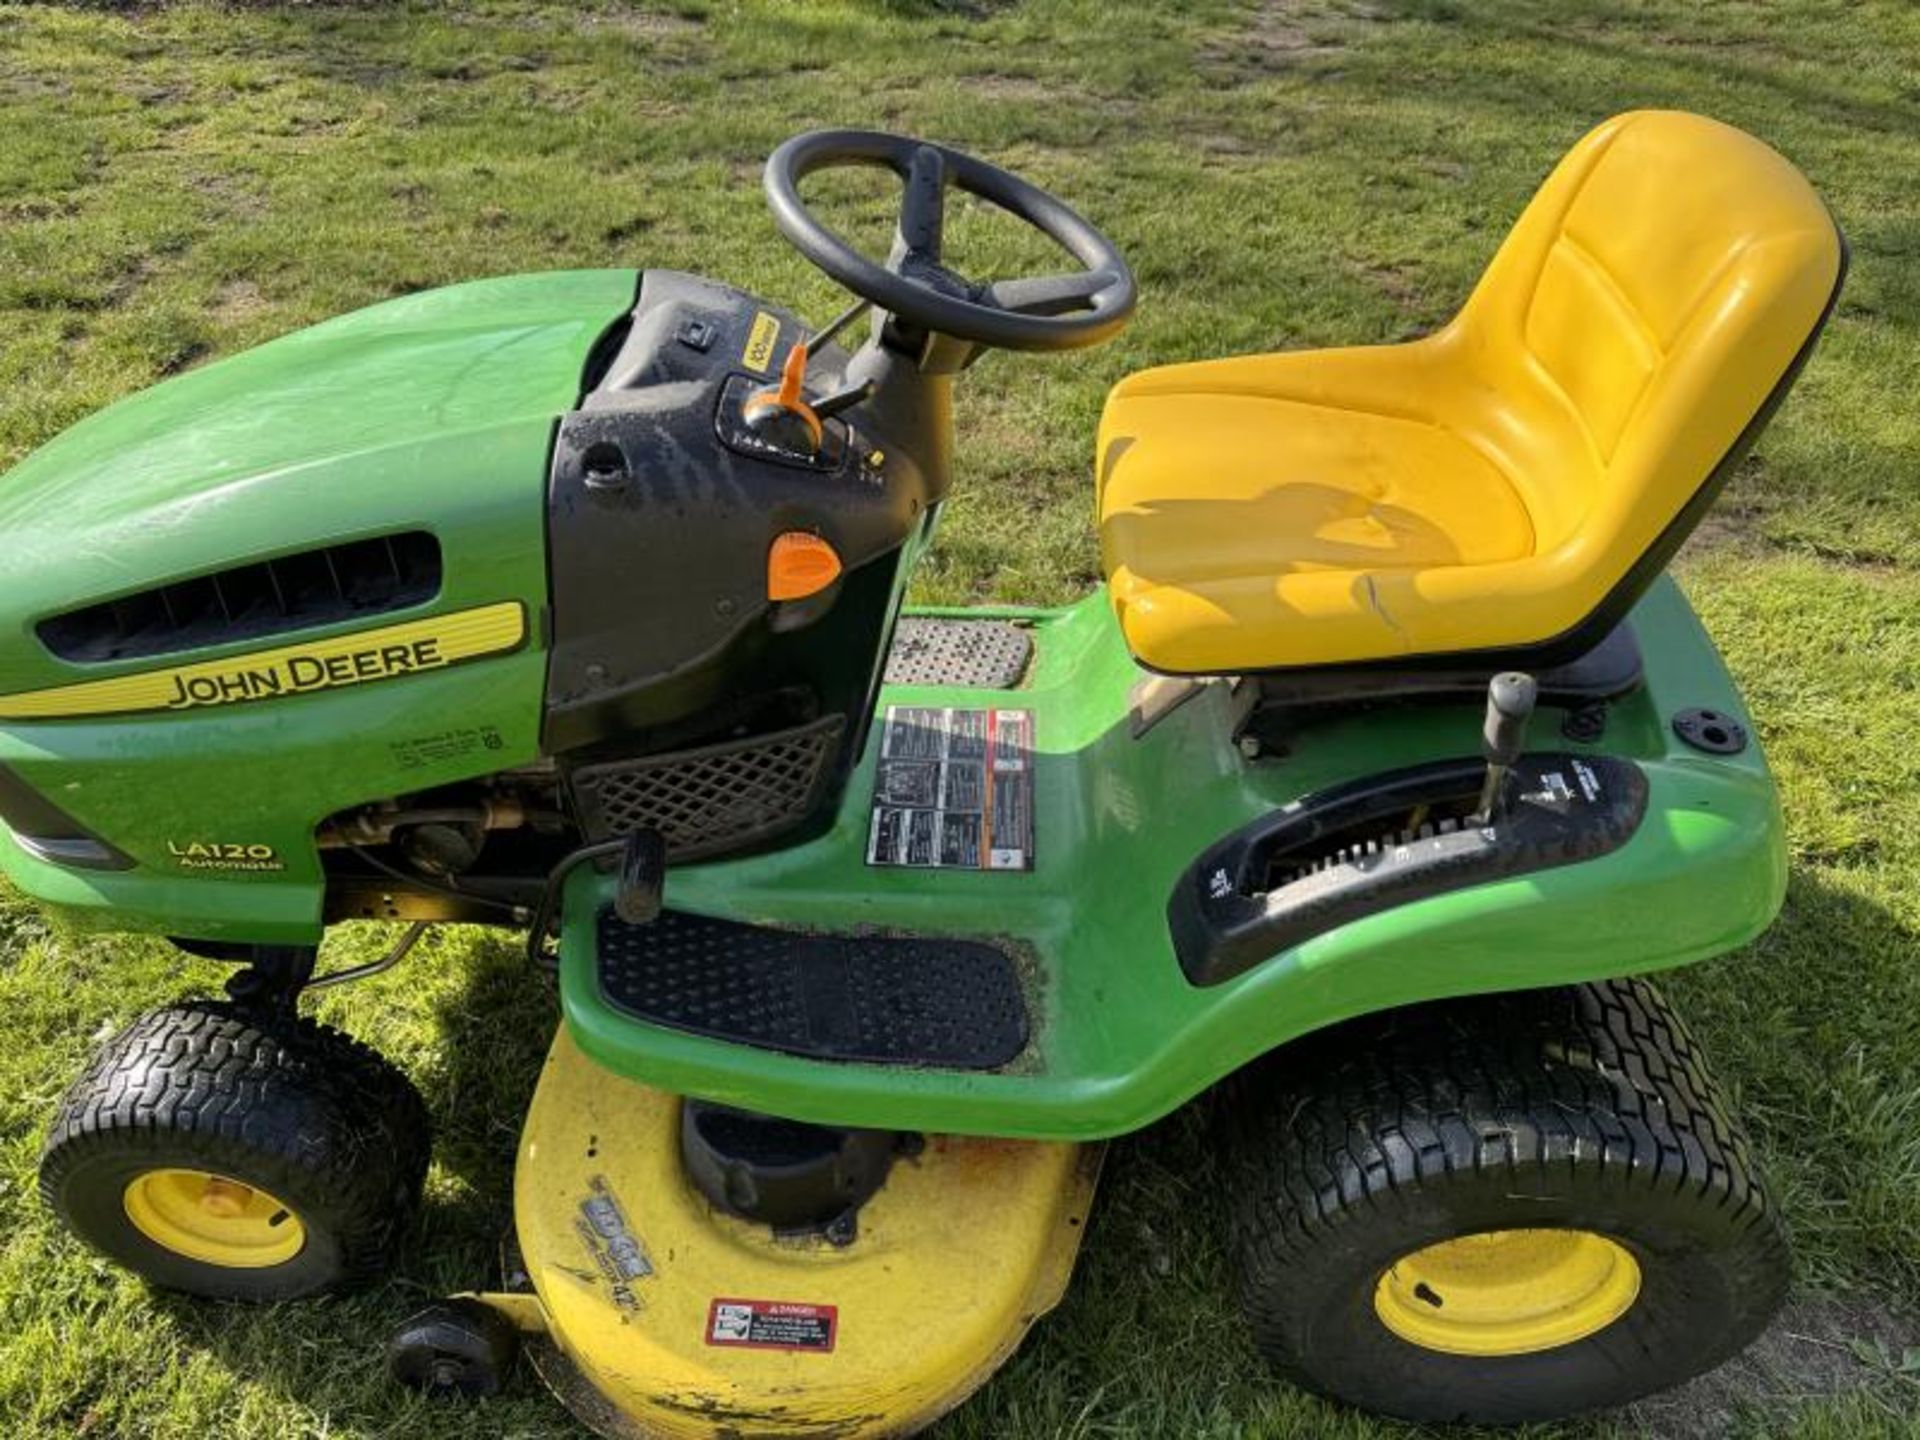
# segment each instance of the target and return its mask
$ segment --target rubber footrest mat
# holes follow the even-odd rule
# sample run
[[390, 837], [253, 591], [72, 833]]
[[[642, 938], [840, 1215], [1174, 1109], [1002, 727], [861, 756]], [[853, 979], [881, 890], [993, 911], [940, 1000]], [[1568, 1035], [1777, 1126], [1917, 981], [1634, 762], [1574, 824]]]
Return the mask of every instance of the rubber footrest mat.
[[1027, 630], [1005, 622], [911, 617], [899, 621], [884, 672], [885, 683], [899, 685], [947, 686], [984, 689], [1013, 689], [1021, 682], [1033, 653], [1033, 639]]
[[991, 1070], [1013, 1061], [1028, 1044], [1028, 1017], [1016, 966], [1008, 954], [983, 942], [933, 938], [818, 936], [669, 911], [647, 925], [628, 925], [607, 908], [598, 916], [598, 969], [603, 998], [617, 1010], [650, 1023], [729, 1041], [811, 1058], [945, 1069]]

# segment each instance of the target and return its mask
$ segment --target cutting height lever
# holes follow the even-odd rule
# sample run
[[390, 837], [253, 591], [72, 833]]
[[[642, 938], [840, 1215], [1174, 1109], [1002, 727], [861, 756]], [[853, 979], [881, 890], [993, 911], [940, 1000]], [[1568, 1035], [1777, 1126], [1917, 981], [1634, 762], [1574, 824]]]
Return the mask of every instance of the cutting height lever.
[[1524, 749], [1527, 727], [1537, 701], [1537, 684], [1531, 676], [1520, 672], [1504, 672], [1493, 677], [1489, 685], [1482, 748], [1488, 766], [1478, 806], [1472, 821], [1483, 826], [1497, 819], [1504, 808], [1504, 792], [1509, 771]]

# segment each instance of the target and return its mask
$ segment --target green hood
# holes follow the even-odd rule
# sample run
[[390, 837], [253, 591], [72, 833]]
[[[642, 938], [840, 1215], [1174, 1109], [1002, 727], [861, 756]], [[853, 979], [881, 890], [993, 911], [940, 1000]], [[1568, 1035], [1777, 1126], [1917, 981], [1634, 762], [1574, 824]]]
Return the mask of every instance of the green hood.
[[554, 418], [573, 407], [593, 342], [632, 305], [638, 282], [633, 271], [581, 271], [479, 281], [394, 300], [297, 333], [136, 394], [76, 425], [0, 478], [0, 534], [7, 550], [0, 599], [0, 694], [139, 666], [75, 665], [51, 657], [32, 632], [40, 618], [214, 570], [360, 536], [424, 527], [439, 533], [445, 554], [446, 582], [438, 609], [486, 599], [521, 598], [536, 606], [544, 599], [543, 509], [548, 440]]

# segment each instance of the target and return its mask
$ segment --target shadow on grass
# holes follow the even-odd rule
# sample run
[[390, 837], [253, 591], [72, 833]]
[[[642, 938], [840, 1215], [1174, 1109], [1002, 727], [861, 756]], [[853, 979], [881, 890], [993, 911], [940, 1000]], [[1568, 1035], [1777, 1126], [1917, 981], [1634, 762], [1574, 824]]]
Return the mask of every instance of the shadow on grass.
[[[1913, 1097], [1912, 1030], [1900, 1017], [1920, 1013], [1920, 972], [1909, 927], [1888, 909], [1814, 869], [1798, 872], [1781, 923], [1754, 947], [1666, 982], [1721, 1077], [1746, 1109], [1821, 1290], [1802, 1292], [1754, 1350], [1719, 1371], [1612, 1418], [1528, 1432], [1537, 1436], [1717, 1437], [1803, 1417], [1911, 1417], [1914, 1386], [1897, 1372], [1905, 1347], [1920, 1342], [1911, 1314], [1920, 1201], [1901, 1193], [1902, 1153], [1888, 1151], [1887, 1115], [1849, 1075], [1901, 1079]], [[1093, 1429], [1102, 1434], [1363, 1436], [1416, 1433], [1316, 1399], [1269, 1377], [1237, 1316], [1232, 1262], [1224, 1246], [1225, 1177], [1206, 1098], [1111, 1147], [1096, 1216], [1070, 1294], [998, 1376], [935, 1432], [946, 1437], [1050, 1436]], [[391, 1329], [430, 1297], [497, 1283], [499, 1246], [511, 1223], [511, 1181], [518, 1134], [557, 1015], [549, 984], [527, 968], [512, 936], [474, 946], [458, 985], [434, 1006], [434, 1056], [416, 1075], [438, 1127], [435, 1175], [423, 1214], [385, 1286], [356, 1296], [256, 1311], [166, 1297], [156, 1302], [186, 1342], [214, 1353], [230, 1369], [331, 1420], [427, 1434], [579, 1434], [523, 1364], [503, 1397], [480, 1406], [425, 1406], [387, 1383], [379, 1351]]]
[[[1716, 1371], [1610, 1416], [1527, 1430], [1529, 1437], [1637, 1436], [1700, 1440], [1811, 1427], [1820, 1433], [1873, 1434], [1920, 1419], [1920, 1389], [1899, 1368], [1920, 1340], [1920, 1198], [1908, 1180], [1920, 1164], [1920, 1141], [1899, 1127], [1901, 1117], [1920, 1118], [1920, 1068], [1911, 1016], [1920, 1013], [1920, 947], [1907, 920], [1814, 866], [1796, 870], [1785, 913], [1763, 941], [1726, 958], [1657, 979], [1693, 1029], [1716, 1073], [1750, 1123], [1767, 1174], [1802, 1251], [1801, 1287], [1754, 1347]], [[1435, 1433], [1357, 1415], [1273, 1380], [1247, 1340], [1235, 1306], [1233, 1262], [1224, 1244], [1224, 1171], [1205, 1115], [1210, 1098], [1115, 1146], [1073, 1290], [1012, 1363], [940, 1432], [952, 1436], [1044, 1435], [1091, 1429], [1103, 1434], [1406, 1435]]]

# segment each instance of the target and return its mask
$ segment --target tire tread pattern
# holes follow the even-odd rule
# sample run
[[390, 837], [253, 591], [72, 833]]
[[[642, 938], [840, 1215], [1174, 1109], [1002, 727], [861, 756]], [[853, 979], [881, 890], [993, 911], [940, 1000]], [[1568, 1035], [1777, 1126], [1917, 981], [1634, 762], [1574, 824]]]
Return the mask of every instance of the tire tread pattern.
[[1652, 985], [1638, 978], [1438, 1002], [1355, 1021], [1288, 1047], [1245, 1071], [1224, 1094], [1232, 1239], [1255, 1343], [1284, 1376], [1319, 1389], [1292, 1301], [1301, 1258], [1339, 1241], [1344, 1228], [1393, 1214], [1406, 1201], [1476, 1176], [1499, 1177], [1528, 1195], [1562, 1191], [1580, 1169], [1583, 1184], [1684, 1196], [1713, 1209], [1753, 1288], [1748, 1322], [1702, 1358], [1701, 1370], [1743, 1347], [1782, 1300], [1789, 1269], [1778, 1213], [1756, 1176], [1748, 1145], [1689, 1032]]
[[96, 1159], [149, 1149], [157, 1164], [216, 1166], [226, 1156], [257, 1177], [293, 1176], [304, 1215], [327, 1225], [339, 1246], [338, 1274], [327, 1288], [363, 1283], [381, 1273], [418, 1200], [430, 1155], [430, 1122], [424, 1103], [408, 1079], [369, 1046], [306, 1017], [260, 1020], [223, 1001], [188, 1001], [140, 1016], [103, 1047], [66, 1093], [42, 1150], [39, 1181], [43, 1201], [73, 1224], [67, 1186]]

